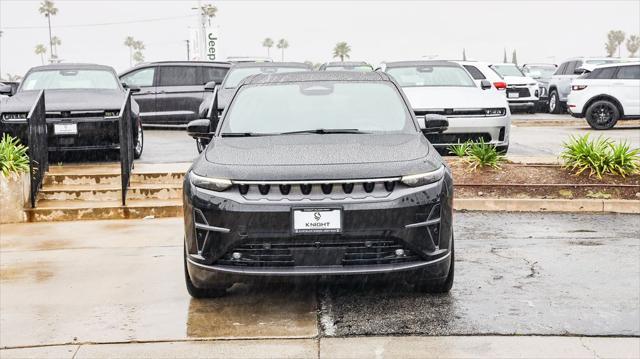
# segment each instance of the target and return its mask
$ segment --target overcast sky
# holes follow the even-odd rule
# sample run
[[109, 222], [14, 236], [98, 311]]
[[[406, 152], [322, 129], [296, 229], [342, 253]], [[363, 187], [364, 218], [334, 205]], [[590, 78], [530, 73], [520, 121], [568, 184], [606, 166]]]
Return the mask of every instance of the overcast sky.
[[[620, 1], [397, 1], [233, 1], [211, 1], [219, 10], [215, 22], [221, 28], [220, 47], [225, 56], [266, 56], [266, 49], [260, 45], [264, 37], [286, 38], [290, 45], [285, 54], [285, 60], [322, 62], [331, 60], [333, 46], [340, 41], [347, 41], [352, 48], [351, 59], [368, 61], [376, 65], [383, 60], [418, 59], [424, 56], [443, 58], [460, 58], [464, 47], [469, 59], [493, 61], [501, 61], [505, 47], [510, 59], [512, 50], [516, 49], [519, 62], [559, 62], [568, 57], [580, 55], [603, 56], [607, 31], [618, 28], [628, 34], [640, 34], [640, 0]], [[186, 59], [185, 41], [189, 36], [188, 27], [197, 25], [198, 17], [193, 9], [199, 3], [193, 0], [175, 1], [72, 1], [54, 0], [59, 12], [52, 19], [53, 33], [62, 40], [58, 56], [68, 62], [92, 62], [110, 65], [121, 71], [129, 67], [129, 51], [122, 43], [129, 34], [147, 45], [144, 54], [147, 61]], [[47, 19], [38, 13], [39, 1], [19, 0], [0, 0], [0, 29], [4, 31], [0, 41], [0, 72], [23, 75], [30, 67], [41, 64], [40, 57], [33, 52], [36, 44], [48, 45]], [[273, 47], [271, 56], [279, 60], [280, 54]], [[83, 25], [119, 23], [119, 24], [88, 26]], [[628, 52], [623, 48], [623, 57]]]

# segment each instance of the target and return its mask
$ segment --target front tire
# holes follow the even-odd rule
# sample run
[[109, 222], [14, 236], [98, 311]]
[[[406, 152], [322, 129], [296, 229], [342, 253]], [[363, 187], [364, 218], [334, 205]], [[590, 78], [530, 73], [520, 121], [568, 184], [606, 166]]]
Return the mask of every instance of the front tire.
[[448, 293], [451, 289], [453, 285], [454, 277], [454, 241], [452, 236], [451, 244], [451, 248], [450, 263], [449, 270], [447, 276], [444, 280], [420, 280], [415, 282], [414, 287], [416, 291], [424, 293], [429, 293], [433, 294], [442, 293]]
[[549, 110], [548, 112], [552, 114], [559, 114], [561, 113], [562, 105], [560, 102], [557, 90], [553, 89], [555, 90], [551, 90], [549, 97]]
[[226, 295], [227, 287], [205, 288], [199, 288], [194, 285], [189, 275], [187, 263], [186, 246], [183, 252], [184, 271], [185, 277], [185, 282], [188, 293], [194, 298], [198, 299], [205, 298], [217, 298]]
[[134, 158], [138, 160], [141, 156], [143, 152], [144, 146], [144, 135], [142, 126], [140, 122], [138, 122], [137, 125], [137, 131], [135, 136], [134, 149]]
[[586, 119], [591, 128], [598, 130], [607, 130], [613, 128], [619, 119], [620, 117], [620, 112], [616, 106], [611, 102], [607, 100], [601, 100], [595, 102], [588, 107], [585, 114]]

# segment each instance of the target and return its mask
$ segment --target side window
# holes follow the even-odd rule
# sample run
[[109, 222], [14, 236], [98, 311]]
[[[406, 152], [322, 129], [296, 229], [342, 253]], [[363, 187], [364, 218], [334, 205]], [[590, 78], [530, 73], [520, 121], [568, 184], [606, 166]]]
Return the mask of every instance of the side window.
[[623, 66], [619, 67], [619, 70], [616, 76], [617, 79], [636, 79], [636, 80], [640, 79], [640, 65], [635, 65], [631, 66]]
[[563, 75], [566, 68], [568, 64], [568, 62], [565, 62], [560, 65], [554, 74], [555, 75]]
[[613, 77], [617, 69], [616, 67], [605, 67], [607, 68], [602, 68], [594, 70], [589, 76], [588, 78], [591, 79], [613, 79]]
[[577, 61], [571, 61], [573, 62], [569, 62], [565, 71], [564, 74], [569, 75], [573, 75], [576, 67]]
[[467, 65], [462, 66], [468, 71], [475, 80], [483, 80], [487, 78], [482, 74], [483, 73], [479, 70], [474, 66], [468, 65]]
[[200, 85], [197, 76], [197, 68], [193, 66], [161, 66], [159, 69], [159, 82], [158, 86], [183, 86]]
[[583, 62], [579, 60], [575, 62], [575, 68], [573, 69], [578, 69], [582, 67], [583, 63]]
[[224, 68], [210, 67], [206, 66], [202, 67], [203, 75], [203, 83], [206, 84], [207, 82], [214, 81], [218, 84], [221, 84], [225, 76], [229, 69], [228, 68]]
[[155, 71], [156, 67], [152, 67], [148, 68], [137, 70], [122, 77], [122, 82], [123, 82], [130, 86], [133, 85], [140, 87], [148, 87], [153, 86]]

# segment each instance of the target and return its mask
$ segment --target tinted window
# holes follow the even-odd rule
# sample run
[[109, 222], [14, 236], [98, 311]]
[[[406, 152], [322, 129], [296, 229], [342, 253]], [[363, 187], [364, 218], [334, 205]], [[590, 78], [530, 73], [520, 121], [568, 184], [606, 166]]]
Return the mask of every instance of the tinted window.
[[579, 60], [575, 62], [575, 67], [576, 69], [581, 68], [582, 64], [583, 64], [582, 61]]
[[123, 82], [130, 86], [133, 85], [140, 87], [148, 87], [153, 86], [155, 71], [155, 66], [150, 68], [146, 68], [135, 71], [126, 75], [122, 77], [122, 82]]
[[203, 83], [208, 83], [206, 82], [214, 81], [218, 84], [220, 84], [223, 80], [225, 76], [228, 71], [228, 68], [205, 67], [202, 67], [203, 75]]
[[568, 62], [564, 62], [566, 63], [562, 63], [554, 74], [555, 75], [560, 75], [564, 74], [564, 72], [568, 64]]
[[569, 62], [566, 69], [565, 70], [564, 74], [569, 75], [575, 74], [574, 73], [576, 66], [577, 62], [575, 61], [571, 61], [573, 62]]
[[160, 71], [159, 86], [178, 86], [201, 85], [197, 79], [197, 67], [191, 66], [161, 66]]
[[636, 65], [632, 66], [624, 66], [620, 67], [618, 72], [616, 78], [621, 79], [640, 79], [640, 65]]
[[467, 65], [463, 65], [463, 66], [471, 75], [475, 80], [481, 80], [486, 79], [486, 78], [481, 71], [476, 68], [475, 66]]
[[602, 68], [596, 69], [587, 76], [586, 77], [586, 78], [591, 79], [612, 79], [616, 71], [616, 67], [609, 67], [605, 68]]
[[441, 65], [419, 65], [421, 66], [399, 67], [392, 67], [387, 69], [386, 72], [395, 78], [402, 87], [421, 87], [430, 86], [465, 87], [475, 87], [473, 80], [465, 70], [459, 66]]
[[250, 132], [276, 134], [284, 132], [324, 129], [355, 129], [368, 132], [398, 132], [415, 131], [410, 114], [397, 89], [389, 83], [377, 82], [303, 82], [299, 83], [245, 86], [237, 93], [225, 117], [222, 132]]

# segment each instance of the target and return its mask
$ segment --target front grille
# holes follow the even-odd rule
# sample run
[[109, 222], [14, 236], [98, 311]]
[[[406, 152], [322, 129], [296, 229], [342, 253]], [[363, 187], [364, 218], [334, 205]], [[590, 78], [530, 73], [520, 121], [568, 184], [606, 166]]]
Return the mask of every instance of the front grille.
[[518, 93], [519, 95], [519, 97], [530, 97], [530, 92], [528, 88], [514, 88], [508, 87], [507, 90], [507, 96], [511, 93]]
[[431, 114], [443, 115], [449, 118], [464, 117], [485, 117], [486, 113], [484, 109], [415, 109], [414, 112], [416, 116], [423, 116]]
[[[416, 253], [404, 248], [399, 240], [393, 239], [345, 239], [316, 241], [312, 239], [296, 238], [286, 242], [255, 242], [242, 244], [228, 251], [217, 263], [218, 265], [257, 267], [280, 267], [326, 265], [341, 265], [345, 266], [364, 265], [376, 265], [411, 262], [421, 260]], [[402, 255], [397, 255], [396, 250], [403, 250]]]
[[59, 112], [47, 112], [46, 115], [47, 119], [64, 119], [85, 118], [101, 118], [105, 117], [105, 111], [61, 111]]
[[287, 199], [291, 200], [312, 199], [317, 199], [319, 200], [327, 198], [334, 199], [357, 198], [373, 197], [378, 198], [384, 198], [394, 191], [399, 182], [400, 178], [382, 178], [380, 179], [352, 180], [344, 181], [335, 180], [319, 181], [310, 181], [306, 183], [298, 181], [286, 182], [276, 182], [272, 181], [258, 182], [252, 181], [248, 182], [236, 181], [234, 185], [239, 193], [249, 200], [256, 200], [261, 199], [276, 200]]
[[461, 143], [469, 141], [476, 142], [480, 142], [481, 140], [485, 142], [490, 142], [492, 138], [489, 133], [469, 133], [449, 134], [445, 133], [443, 134], [427, 134], [426, 136], [429, 141], [433, 144], [440, 144]]

